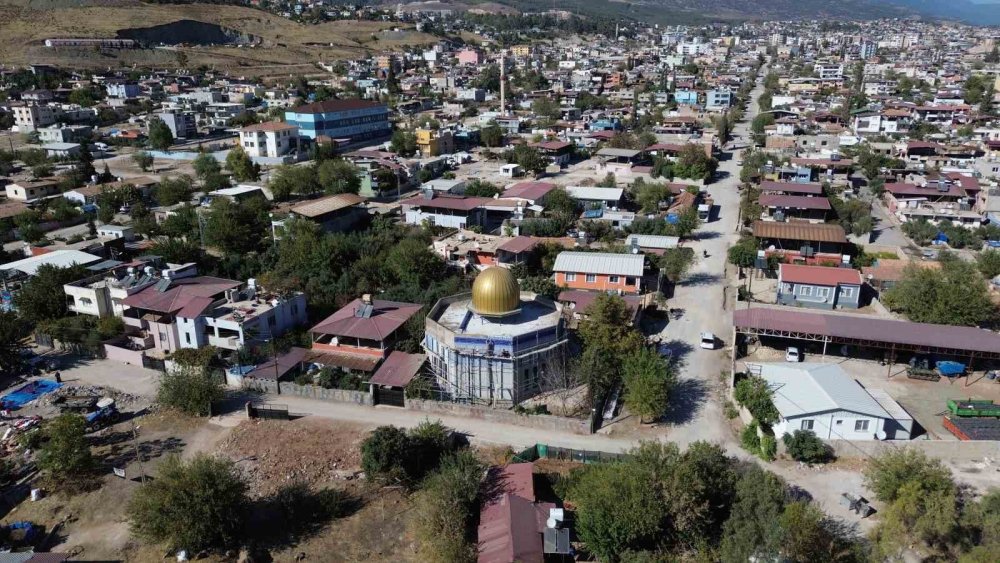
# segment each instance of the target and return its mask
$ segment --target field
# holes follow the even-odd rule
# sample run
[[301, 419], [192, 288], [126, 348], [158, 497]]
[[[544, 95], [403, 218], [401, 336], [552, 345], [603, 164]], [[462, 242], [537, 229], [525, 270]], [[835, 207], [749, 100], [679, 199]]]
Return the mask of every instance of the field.
[[[186, 53], [189, 66], [203, 65], [246, 75], [284, 75], [316, 71], [315, 62], [347, 58], [406, 45], [424, 45], [437, 41], [434, 36], [388, 22], [348, 21], [327, 22], [319, 25], [303, 25], [263, 11], [240, 6], [191, 4], [185, 5], [147, 4], [133, 0], [86, 2], [84, 6], [72, 6], [65, 2], [28, 3], [23, 0], [0, 0], [0, 64], [11, 65], [31, 63], [96, 68], [133, 65], [163, 67], [177, 66], [178, 50]], [[180, 20], [193, 20], [213, 24], [260, 38], [260, 47], [215, 46], [122, 50], [80, 48], [46, 48], [44, 39], [59, 37], [115, 37], [118, 30], [167, 24]]]

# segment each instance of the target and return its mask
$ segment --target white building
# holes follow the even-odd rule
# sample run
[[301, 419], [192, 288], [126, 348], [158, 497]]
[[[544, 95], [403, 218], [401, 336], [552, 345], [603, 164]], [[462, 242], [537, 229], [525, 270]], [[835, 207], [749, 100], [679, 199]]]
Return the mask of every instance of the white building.
[[298, 143], [298, 127], [293, 125], [280, 122], [267, 122], [244, 127], [239, 131], [240, 139], [240, 144], [249, 156], [260, 158], [279, 158], [297, 149]]
[[772, 400], [780, 415], [780, 419], [773, 427], [775, 436], [780, 437], [786, 433], [791, 434], [798, 430], [810, 430], [824, 440], [840, 440], [909, 439], [912, 428], [912, 420], [902, 407], [886, 394], [876, 390], [871, 393], [850, 377], [838, 364], [810, 363], [747, 364], [748, 371], [759, 374], [768, 384], [773, 393]]
[[25, 133], [34, 131], [39, 128], [47, 126], [55, 123], [58, 117], [58, 112], [56, 108], [48, 105], [27, 104], [23, 105], [16, 105], [12, 107], [15, 124], [20, 132]]

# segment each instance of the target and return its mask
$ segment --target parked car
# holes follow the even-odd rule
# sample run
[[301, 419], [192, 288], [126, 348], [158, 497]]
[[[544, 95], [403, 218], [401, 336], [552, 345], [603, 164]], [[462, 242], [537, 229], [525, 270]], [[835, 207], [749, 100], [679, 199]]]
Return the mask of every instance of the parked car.
[[797, 363], [802, 361], [803, 355], [797, 347], [788, 347], [786, 351], [785, 360], [786, 362], [790, 362]]
[[705, 331], [707, 332], [701, 332], [700, 339], [700, 348], [712, 350], [716, 348], [716, 344], [717, 340], [715, 334]]

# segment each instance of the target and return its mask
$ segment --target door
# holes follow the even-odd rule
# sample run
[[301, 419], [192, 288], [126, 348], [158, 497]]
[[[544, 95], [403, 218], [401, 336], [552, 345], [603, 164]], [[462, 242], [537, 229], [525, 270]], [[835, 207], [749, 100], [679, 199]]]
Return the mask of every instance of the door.
[[400, 407], [404, 407], [404, 390], [401, 388], [392, 387], [374, 386], [373, 403], [376, 405], [383, 405]]

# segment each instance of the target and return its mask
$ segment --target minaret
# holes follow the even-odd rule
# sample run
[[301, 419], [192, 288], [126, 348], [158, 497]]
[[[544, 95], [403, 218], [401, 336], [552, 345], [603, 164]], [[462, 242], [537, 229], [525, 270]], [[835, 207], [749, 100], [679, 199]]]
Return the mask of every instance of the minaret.
[[500, 61], [500, 100], [501, 106], [500, 110], [501, 116], [506, 116], [505, 103], [505, 63], [504, 56], [505, 55], [501, 54]]

